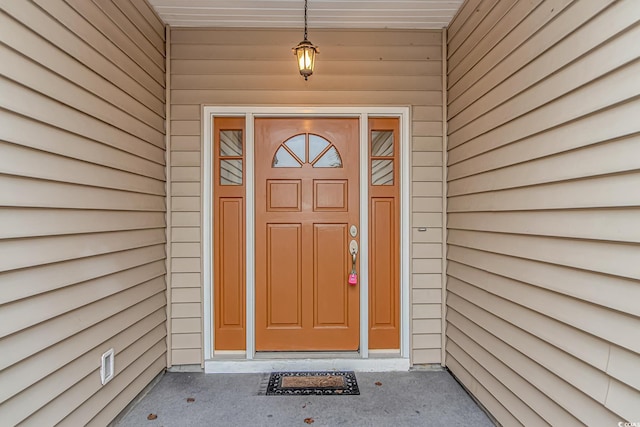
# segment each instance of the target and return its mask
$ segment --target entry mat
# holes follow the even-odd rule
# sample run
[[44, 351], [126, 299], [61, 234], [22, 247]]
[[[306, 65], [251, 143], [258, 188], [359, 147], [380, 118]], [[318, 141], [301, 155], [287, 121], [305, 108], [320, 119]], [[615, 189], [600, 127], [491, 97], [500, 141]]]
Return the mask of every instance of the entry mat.
[[266, 395], [358, 395], [360, 394], [355, 374], [353, 371], [317, 371], [315, 372], [275, 372], [271, 373], [268, 384]]

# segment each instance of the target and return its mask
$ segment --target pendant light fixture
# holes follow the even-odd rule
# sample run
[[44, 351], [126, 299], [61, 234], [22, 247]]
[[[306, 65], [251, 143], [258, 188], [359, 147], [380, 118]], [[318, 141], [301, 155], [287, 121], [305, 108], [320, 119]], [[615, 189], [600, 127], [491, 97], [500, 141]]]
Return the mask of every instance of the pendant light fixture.
[[297, 46], [292, 49], [297, 58], [299, 73], [307, 80], [309, 76], [313, 73], [315, 62], [315, 57], [319, 52], [318, 47], [313, 45], [307, 38], [307, 0], [305, 0], [304, 7], [304, 38]]

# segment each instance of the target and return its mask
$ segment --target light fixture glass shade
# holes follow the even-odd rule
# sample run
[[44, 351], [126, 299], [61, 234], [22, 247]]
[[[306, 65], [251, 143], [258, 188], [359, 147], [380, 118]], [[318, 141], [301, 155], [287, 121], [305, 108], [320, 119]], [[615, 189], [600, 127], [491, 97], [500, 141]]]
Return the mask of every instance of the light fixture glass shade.
[[315, 57], [318, 52], [318, 48], [309, 41], [305, 39], [298, 44], [293, 50], [295, 56], [297, 56], [298, 68], [301, 75], [307, 80], [309, 76], [313, 73], [315, 62]]

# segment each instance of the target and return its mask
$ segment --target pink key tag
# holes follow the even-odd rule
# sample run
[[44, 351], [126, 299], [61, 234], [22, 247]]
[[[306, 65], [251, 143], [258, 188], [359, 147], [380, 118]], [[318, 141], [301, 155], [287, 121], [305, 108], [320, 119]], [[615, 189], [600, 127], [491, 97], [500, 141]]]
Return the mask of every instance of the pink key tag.
[[356, 285], [358, 282], [357, 274], [355, 273], [351, 273], [350, 275], [349, 273], [348, 283], [351, 285]]

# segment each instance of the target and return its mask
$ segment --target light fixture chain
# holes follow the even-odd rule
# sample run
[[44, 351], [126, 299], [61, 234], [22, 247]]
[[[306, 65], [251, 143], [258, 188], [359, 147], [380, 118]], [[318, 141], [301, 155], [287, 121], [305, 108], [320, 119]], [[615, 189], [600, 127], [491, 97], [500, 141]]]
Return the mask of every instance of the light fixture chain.
[[307, 6], [307, 0], [305, 0], [304, 15], [304, 40], [307, 40]]

